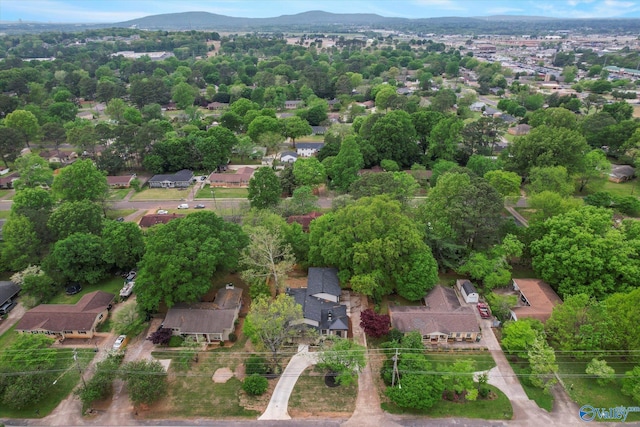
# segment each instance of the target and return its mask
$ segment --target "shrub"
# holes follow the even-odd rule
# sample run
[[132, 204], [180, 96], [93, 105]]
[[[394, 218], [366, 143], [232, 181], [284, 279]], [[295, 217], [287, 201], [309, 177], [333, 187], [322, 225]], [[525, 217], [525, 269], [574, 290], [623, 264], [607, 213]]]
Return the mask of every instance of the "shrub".
[[184, 338], [180, 336], [171, 336], [171, 337], [168, 343], [169, 347], [178, 347], [182, 346], [183, 342], [184, 342]]
[[154, 344], [159, 345], [168, 345], [172, 337], [172, 333], [171, 329], [165, 328], [161, 328], [155, 332], [150, 335], [148, 339]]
[[230, 333], [229, 336], [229, 341], [233, 343], [234, 342], [236, 342], [238, 337], [237, 336], [235, 333]]
[[258, 355], [253, 354], [245, 361], [246, 375], [249, 376], [256, 374], [263, 375], [268, 373], [268, 369], [266, 359]]
[[388, 341], [393, 341], [400, 342], [402, 339], [404, 335], [405, 334], [397, 329], [393, 328], [388, 333]]
[[257, 374], [253, 374], [245, 379], [242, 386], [244, 391], [249, 394], [254, 396], [261, 395], [267, 390], [268, 386], [268, 380], [264, 377]]
[[372, 309], [368, 309], [361, 312], [361, 321], [360, 325], [364, 330], [367, 335], [376, 338], [378, 338], [388, 334], [390, 325], [390, 317], [387, 315], [383, 315], [375, 313]]

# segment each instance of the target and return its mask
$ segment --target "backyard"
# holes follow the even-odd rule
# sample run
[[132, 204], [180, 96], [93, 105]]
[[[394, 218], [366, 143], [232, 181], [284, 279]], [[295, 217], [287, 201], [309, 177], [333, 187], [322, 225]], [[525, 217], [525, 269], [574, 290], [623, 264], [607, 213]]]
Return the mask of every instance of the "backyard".
[[123, 285], [124, 279], [119, 276], [111, 276], [94, 285], [88, 285], [82, 284], [83, 288], [80, 293], [70, 296], [65, 294], [64, 289], [49, 302], [51, 304], [74, 304], [78, 302], [82, 296], [88, 293], [99, 290], [115, 294], [118, 294]]
[[212, 199], [214, 196], [216, 199], [235, 198], [241, 198], [246, 199], [248, 195], [248, 188], [226, 188], [214, 187], [212, 196], [212, 190], [209, 185], [205, 185], [203, 188], [198, 191], [196, 195], [196, 199]]

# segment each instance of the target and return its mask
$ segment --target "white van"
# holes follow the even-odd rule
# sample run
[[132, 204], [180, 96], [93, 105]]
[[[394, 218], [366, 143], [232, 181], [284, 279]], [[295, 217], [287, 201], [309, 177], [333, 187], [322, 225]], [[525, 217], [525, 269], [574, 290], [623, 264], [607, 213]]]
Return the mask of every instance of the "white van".
[[189, 209], [189, 205], [187, 204], [180, 204], [179, 206], [178, 204], [178, 209]]

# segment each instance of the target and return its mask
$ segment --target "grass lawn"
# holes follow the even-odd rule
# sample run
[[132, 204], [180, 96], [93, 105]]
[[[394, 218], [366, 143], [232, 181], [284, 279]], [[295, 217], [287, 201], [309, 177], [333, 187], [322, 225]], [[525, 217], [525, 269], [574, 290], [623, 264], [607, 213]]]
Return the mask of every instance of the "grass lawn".
[[[248, 188], [225, 188], [215, 187], [213, 190], [216, 199], [233, 198], [247, 198], [248, 194]], [[211, 189], [209, 185], [205, 185], [203, 188], [198, 191], [196, 195], [196, 199], [212, 199]]]
[[115, 294], [118, 294], [123, 285], [124, 281], [120, 276], [109, 276], [108, 278], [95, 285], [88, 285], [82, 284], [83, 288], [81, 292], [75, 295], [69, 296], [64, 293], [64, 289], [48, 303], [53, 304], [75, 304], [84, 295], [91, 292], [99, 290]]
[[116, 219], [120, 217], [125, 217], [137, 211], [137, 209], [129, 209], [111, 210], [112, 209], [108, 210], [106, 216], [110, 219]]
[[252, 159], [248, 157], [242, 158], [238, 156], [232, 156], [230, 159], [230, 164], [237, 165], [261, 165], [262, 163], [262, 159], [258, 158], [259, 159]]
[[180, 200], [186, 198], [189, 192], [190, 188], [185, 189], [169, 188], [148, 188], [133, 195], [131, 200], [135, 201], [152, 200]]
[[438, 401], [433, 407], [425, 410], [408, 410], [400, 407], [390, 402], [386, 402], [381, 405], [383, 409], [391, 413], [399, 414], [422, 415], [435, 418], [447, 418], [454, 417], [475, 418], [491, 420], [508, 420], [512, 418], [513, 414], [513, 409], [506, 395], [494, 386], [488, 385], [492, 393], [495, 398], [491, 400], [487, 399], [479, 399], [475, 401], [468, 401], [461, 403], [443, 400]]
[[552, 395], [537, 387], [531, 385], [528, 380], [528, 376], [530, 372], [528, 360], [518, 358], [514, 361], [513, 356], [507, 356], [507, 359], [518, 377], [521, 384], [525, 392], [530, 399], [535, 401], [539, 407], [550, 412], [552, 409], [554, 400]]
[[624, 196], [635, 195], [636, 197], [640, 196], [640, 184], [637, 178], [631, 181], [622, 183], [616, 183], [606, 180], [602, 189], [602, 191], [605, 191], [617, 196]]
[[10, 215], [11, 211], [9, 210], [3, 210], [1, 211], [0, 212], [0, 219], [8, 219]]
[[325, 370], [318, 369], [315, 367], [308, 367], [300, 376], [294, 388], [289, 400], [289, 413], [293, 416], [321, 416], [327, 413], [344, 413], [351, 414], [355, 409], [355, 405], [358, 389], [357, 380], [348, 386], [328, 387], [324, 380]]
[[[580, 406], [588, 404], [598, 408], [608, 408], [620, 406], [628, 407], [631, 406], [639, 406], [629, 397], [621, 393], [621, 382], [620, 378], [615, 379], [612, 383], [602, 386], [597, 383], [595, 378], [590, 378], [584, 377], [586, 367], [591, 359], [579, 359], [575, 358], [558, 356], [557, 359], [560, 375], [571, 398]], [[615, 369], [616, 374], [623, 374], [627, 371], [632, 370], [635, 364], [628, 360], [624, 360], [620, 357], [606, 357], [609, 366]], [[627, 422], [640, 421], [640, 413], [630, 412], [627, 418]]]
[[4, 197], [5, 196], [15, 190], [4, 189], [0, 189], [0, 198]]
[[109, 195], [109, 200], [123, 200], [126, 196], [133, 189], [127, 188], [129, 189], [126, 188], [122, 189], [116, 189], [110, 190]]
[[[53, 369], [56, 371], [54, 379], [57, 382], [47, 388], [40, 402], [27, 408], [20, 410], [11, 409], [0, 405], [0, 417], [13, 418], [41, 418], [46, 416], [59, 405], [59, 403], [71, 393], [81, 379], [74, 363], [72, 349], [57, 349], [56, 363]], [[91, 361], [95, 355], [94, 351], [89, 349], [78, 349], [78, 359], [81, 366], [86, 367]]]
[[18, 335], [18, 334], [15, 330], [15, 325], [10, 328], [3, 334], [0, 337], [0, 349], [3, 349], [12, 344], [16, 339]]
[[[245, 340], [239, 340], [234, 346], [222, 348], [200, 353], [198, 363], [192, 363], [188, 371], [182, 370], [176, 365], [172, 364], [169, 370], [169, 388], [166, 397], [151, 408], [149, 412], [143, 415], [149, 418], [203, 417], [221, 418], [238, 417], [253, 418], [259, 415], [258, 411], [245, 409], [242, 399], [251, 400], [241, 389], [241, 381], [234, 377], [224, 383], [213, 383], [212, 376], [217, 369], [226, 367], [234, 371], [242, 362], [236, 352], [242, 351]], [[175, 358], [176, 353], [168, 350], [159, 350], [152, 353], [155, 358], [160, 359]]]

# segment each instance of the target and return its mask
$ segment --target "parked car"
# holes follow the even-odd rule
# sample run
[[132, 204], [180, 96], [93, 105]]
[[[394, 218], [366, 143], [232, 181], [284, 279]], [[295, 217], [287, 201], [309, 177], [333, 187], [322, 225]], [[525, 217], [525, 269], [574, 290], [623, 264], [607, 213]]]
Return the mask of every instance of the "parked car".
[[206, 206], [202, 204], [198, 204], [193, 207], [196, 209], [204, 209], [205, 207]]
[[78, 283], [73, 283], [66, 287], [65, 291], [67, 295], [73, 295], [77, 294], [82, 291], [82, 288], [80, 284]]
[[0, 315], [5, 315], [9, 313], [17, 304], [16, 302], [10, 300], [6, 302], [1, 306], [0, 307]]
[[118, 351], [124, 348], [125, 347], [128, 340], [126, 335], [119, 335], [113, 345], [113, 350]]
[[163, 209], [159, 210], [158, 209], [157, 214], [168, 214], [168, 211], [166, 210], [161, 210]]
[[484, 303], [478, 303], [477, 306], [481, 317], [484, 318], [489, 318], [491, 317], [491, 313], [488, 305]]
[[178, 205], [178, 209], [189, 209], [189, 205], [185, 203], [186, 204], [182, 204]]
[[118, 222], [124, 222], [124, 217], [119, 217], [115, 220]]
[[131, 270], [127, 275], [126, 278], [125, 276], [126, 281], [130, 281], [134, 280], [137, 276], [137, 272], [135, 270]]
[[128, 298], [132, 293], [133, 289], [135, 285], [135, 281], [125, 281], [123, 288], [120, 290], [119, 294], [121, 298]]

